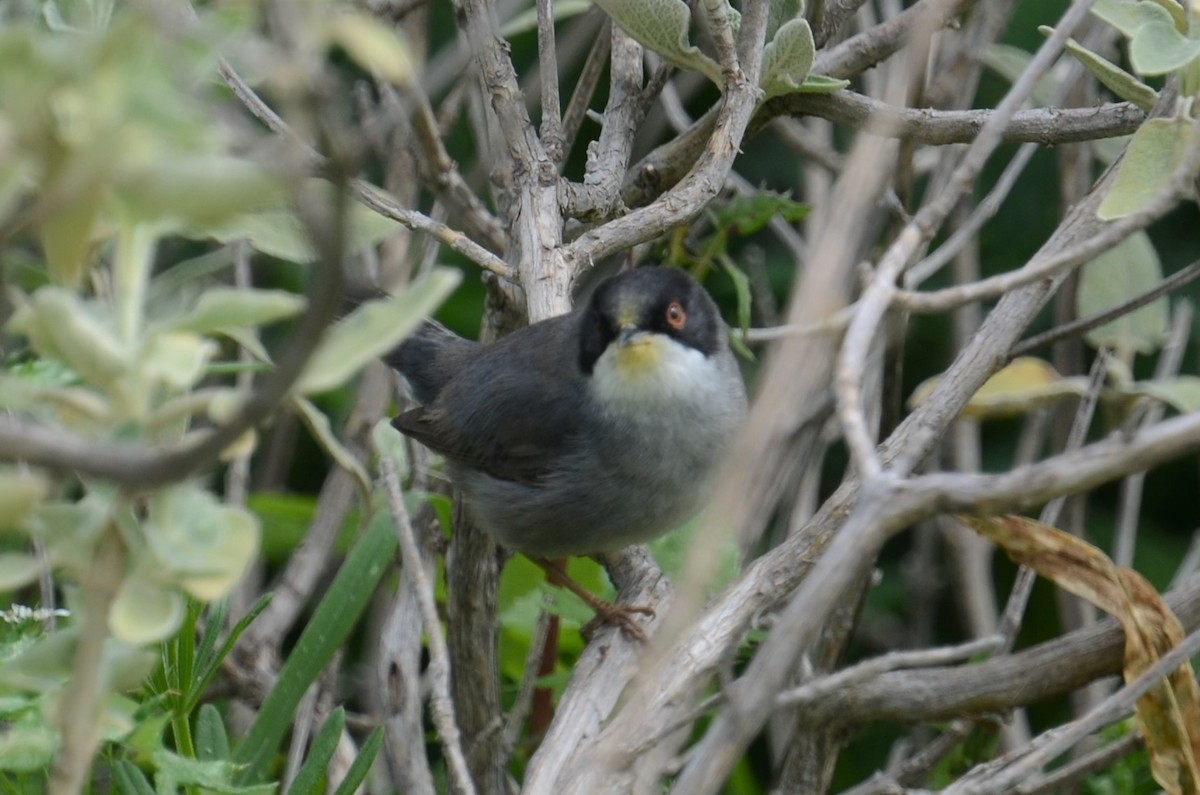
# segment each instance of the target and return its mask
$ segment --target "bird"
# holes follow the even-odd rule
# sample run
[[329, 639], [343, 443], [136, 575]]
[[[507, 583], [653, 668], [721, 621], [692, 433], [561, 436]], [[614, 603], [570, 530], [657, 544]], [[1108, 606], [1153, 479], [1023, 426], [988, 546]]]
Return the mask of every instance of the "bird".
[[[553, 559], [608, 552], [647, 541], [676, 528], [703, 508], [718, 466], [748, 407], [745, 386], [716, 304], [698, 282], [682, 269], [652, 265], [618, 273], [599, 284], [588, 300], [569, 313], [534, 323], [490, 343], [471, 342], [430, 320], [384, 359], [405, 378], [418, 405], [393, 419], [394, 428], [443, 456], [469, 518], [506, 548], [526, 554], [550, 573], [552, 580], [579, 593]], [[597, 611], [635, 635], [628, 622], [587, 592], [579, 594]]]

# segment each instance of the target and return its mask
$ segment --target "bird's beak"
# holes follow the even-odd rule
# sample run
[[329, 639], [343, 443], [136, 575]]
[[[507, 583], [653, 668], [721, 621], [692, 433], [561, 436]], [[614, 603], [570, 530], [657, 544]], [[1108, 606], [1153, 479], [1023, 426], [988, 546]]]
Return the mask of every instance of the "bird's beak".
[[622, 347], [627, 347], [643, 341], [646, 337], [645, 332], [632, 325], [622, 325], [618, 331], [617, 340], [618, 344]]

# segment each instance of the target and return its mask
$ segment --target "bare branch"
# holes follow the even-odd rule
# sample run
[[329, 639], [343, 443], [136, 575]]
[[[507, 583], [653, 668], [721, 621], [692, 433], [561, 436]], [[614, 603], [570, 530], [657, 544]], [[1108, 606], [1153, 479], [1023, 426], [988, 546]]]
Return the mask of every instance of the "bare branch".
[[[1181, 197], [1188, 195], [1200, 164], [1200, 147], [1189, 146], [1187, 156], [1173, 174], [1169, 185], [1142, 209], [1106, 224], [1098, 234], [1060, 252], [1053, 257], [1031, 262], [1021, 269], [972, 283], [927, 293], [901, 291], [897, 293], [897, 303], [910, 310], [920, 312], [942, 311], [972, 301], [986, 300], [1047, 277], [1058, 271], [1076, 267], [1110, 248], [1134, 232], [1144, 228], [1174, 208]], [[1200, 125], [1193, 124], [1193, 139], [1200, 135]]]
[[548, 155], [556, 162], [561, 162], [564, 156], [564, 145], [561, 118], [558, 73], [558, 60], [556, 54], [552, 0], [537, 0], [538, 42], [539, 73], [541, 80], [541, 102], [542, 114], [540, 136], [547, 150]]
[[[977, 718], [1004, 713], [1016, 707], [1035, 704], [1069, 692], [1095, 680], [1120, 673], [1123, 663], [1124, 633], [1116, 619], [1108, 618], [1086, 627], [1020, 651], [961, 666], [889, 671], [856, 680], [853, 690], [827, 691], [806, 702], [800, 717], [815, 726], [832, 724], [843, 729], [881, 722], [908, 724], [933, 723], [966, 716]], [[1200, 579], [1195, 576], [1165, 596], [1168, 605], [1188, 632], [1200, 627]]]
[[443, 635], [432, 585], [427, 576], [400, 488], [398, 473], [390, 456], [381, 455], [379, 461], [390, 509], [397, 531], [405, 575], [413, 581], [424, 621], [430, 658], [430, 677], [432, 682], [431, 711], [446, 758], [452, 790], [460, 795], [474, 795], [475, 791], [460, 744], [460, 736], [449, 688], [449, 655]]
[[[369, 183], [352, 179], [350, 186], [355, 198], [369, 208], [414, 230], [426, 232], [453, 250], [466, 256], [480, 266], [505, 278], [513, 276], [511, 269], [487, 250], [462, 234], [418, 212], [401, 207]], [[290, 142], [302, 152], [313, 172], [328, 168], [328, 162], [307, 143], [300, 140], [285, 122], [248, 86], [228, 63], [222, 61], [219, 68], [222, 77], [243, 104], [270, 129]]]
[[1085, 318], [1081, 318], [1054, 328], [1023, 341], [1014, 347], [1011, 353], [1013, 359], [1026, 355], [1037, 349], [1068, 337], [1080, 335], [1136, 310], [1190, 283], [1200, 276], [1200, 259], [1169, 276], [1149, 290], [1131, 298], [1110, 309]]
[[992, 766], [984, 765], [979, 775], [971, 774], [944, 790], [949, 795], [980, 795], [1021, 791], [1020, 784], [1038, 772], [1057, 757], [1094, 732], [1131, 714], [1136, 700], [1160, 682], [1162, 678], [1200, 651], [1200, 631], [1192, 633], [1179, 645], [1163, 656], [1134, 680], [1106, 699], [1082, 718], [1051, 730], [1035, 739], [1028, 752], [1016, 762]]
[[[869, 133], [903, 138], [930, 145], [946, 145], [972, 142], [999, 109], [948, 110], [899, 107], [847, 90], [831, 94], [791, 94], [770, 100], [761, 113], [768, 118], [799, 115], [814, 116]], [[1029, 109], [1014, 112], [1000, 133], [1000, 140], [1007, 142], [1035, 143], [1049, 146], [1121, 136], [1133, 133], [1145, 119], [1145, 113], [1132, 103], [1121, 102], [1081, 108], [1055, 107]], [[761, 124], [757, 117], [753, 129]]]

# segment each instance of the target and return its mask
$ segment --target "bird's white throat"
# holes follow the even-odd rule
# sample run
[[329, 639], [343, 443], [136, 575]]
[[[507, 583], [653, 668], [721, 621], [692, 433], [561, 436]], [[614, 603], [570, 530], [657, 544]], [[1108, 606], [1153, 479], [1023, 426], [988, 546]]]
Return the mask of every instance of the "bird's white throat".
[[716, 362], [698, 350], [661, 334], [647, 334], [628, 344], [611, 343], [597, 361], [592, 374], [593, 394], [600, 404], [616, 410], [635, 409], [657, 405], [703, 400], [720, 378]]

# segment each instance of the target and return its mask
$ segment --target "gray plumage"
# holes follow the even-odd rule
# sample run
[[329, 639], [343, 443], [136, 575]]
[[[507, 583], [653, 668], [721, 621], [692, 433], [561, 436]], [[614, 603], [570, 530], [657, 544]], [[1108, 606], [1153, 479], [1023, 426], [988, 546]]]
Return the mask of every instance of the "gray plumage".
[[473, 519], [506, 546], [541, 558], [606, 551], [647, 540], [675, 528], [702, 507], [713, 472], [746, 408], [745, 388], [711, 297], [685, 272], [664, 268], [643, 268], [618, 275], [599, 286], [588, 304], [569, 314], [523, 328], [490, 345], [467, 341], [435, 324], [428, 324], [386, 359], [406, 377], [420, 406], [394, 419], [396, 428], [446, 456], [449, 470]]

